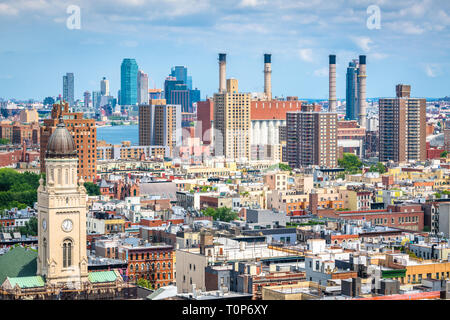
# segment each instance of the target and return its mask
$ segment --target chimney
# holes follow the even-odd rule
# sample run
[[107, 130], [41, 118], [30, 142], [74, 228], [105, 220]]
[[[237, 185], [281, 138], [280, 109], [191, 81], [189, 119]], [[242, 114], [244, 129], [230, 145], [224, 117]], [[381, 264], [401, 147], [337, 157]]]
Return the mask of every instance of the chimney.
[[271, 83], [271, 54], [264, 54], [264, 92], [268, 100], [272, 100]]
[[226, 91], [226, 54], [224, 53], [219, 53], [219, 93], [225, 93]]
[[329, 58], [329, 112], [336, 112], [336, 55], [330, 55]]
[[358, 78], [359, 82], [358, 89], [359, 118], [359, 122], [360, 126], [366, 128], [366, 72], [366, 56], [364, 55], [360, 55], [359, 58], [359, 71]]

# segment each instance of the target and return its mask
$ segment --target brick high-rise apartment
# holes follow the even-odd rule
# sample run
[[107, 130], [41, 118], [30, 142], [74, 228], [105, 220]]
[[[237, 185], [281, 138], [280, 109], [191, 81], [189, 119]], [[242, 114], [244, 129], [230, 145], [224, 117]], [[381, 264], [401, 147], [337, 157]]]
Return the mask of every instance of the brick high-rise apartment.
[[152, 99], [148, 105], [139, 105], [139, 145], [144, 146], [169, 146], [171, 156], [174, 157], [174, 150], [181, 135], [181, 105], [167, 105], [165, 99]]
[[238, 93], [238, 79], [227, 79], [227, 87], [226, 92], [214, 94], [214, 113], [215, 145], [215, 156], [223, 155], [228, 159], [236, 160], [241, 159], [245, 159], [250, 160], [250, 113], [251, 93]]
[[97, 155], [96, 146], [96, 128], [94, 119], [83, 119], [83, 113], [73, 113], [69, 112], [69, 106], [67, 102], [61, 102], [53, 105], [50, 119], [45, 119], [44, 124], [40, 129], [40, 160], [41, 172], [45, 174], [45, 154], [49, 138], [55, 129], [58, 123], [59, 116], [62, 115], [66, 127], [72, 135], [76, 145], [78, 157], [78, 165], [77, 172], [79, 178], [83, 178], [86, 181], [92, 182], [96, 177], [96, 159]]
[[396, 86], [397, 97], [393, 98], [379, 99], [379, 159], [383, 162], [391, 160], [395, 162], [404, 162], [410, 160], [426, 160], [426, 99], [410, 98], [410, 86], [400, 84]]
[[332, 168], [337, 166], [337, 113], [313, 112], [286, 112], [287, 128], [286, 132], [287, 146], [287, 160], [290, 166], [294, 168], [298, 168], [304, 166], [315, 165]]

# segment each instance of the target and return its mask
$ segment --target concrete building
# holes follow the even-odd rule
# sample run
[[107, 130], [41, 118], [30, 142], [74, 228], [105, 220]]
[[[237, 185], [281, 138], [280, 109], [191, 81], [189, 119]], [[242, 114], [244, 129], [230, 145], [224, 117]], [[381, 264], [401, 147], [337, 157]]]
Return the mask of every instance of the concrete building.
[[181, 145], [181, 105], [167, 105], [165, 99], [160, 99], [158, 100], [151, 100], [149, 105], [139, 105], [139, 146], [154, 146], [156, 145], [169, 147], [171, 156], [174, 156], [175, 147]]
[[218, 93], [214, 94], [214, 126], [216, 135], [215, 137], [215, 155], [218, 156], [224, 155], [226, 159], [246, 161], [250, 160], [250, 106], [251, 94], [247, 93], [239, 93], [238, 88], [238, 79], [227, 79], [227, 88], [225, 93]]
[[286, 227], [286, 223], [290, 221], [289, 218], [284, 211], [280, 212], [276, 212], [272, 210], [263, 210], [247, 209], [246, 216], [246, 220], [247, 224], [251, 224], [253, 226], [257, 225], [265, 228], [269, 227], [270, 228]]
[[333, 168], [337, 166], [337, 158], [338, 154], [337, 145], [337, 113], [311, 112], [288, 112], [286, 117], [287, 121], [287, 158], [289, 165], [293, 168], [299, 168], [303, 166], [315, 165]]
[[379, 99], [379, 158], [382, 163], [391, 160], [395, 162], [405, 162], [411, 160], [417, 160], [422, 161], [426, 160], [426, 99], [410, 98], [410, 86], [401, 84], [396, 86], [397, 98]]
[[109, 84], [109, 80], [105, 79], [107, 78], [105, 77], [104, 76], [100, 83], [100, 94], [103, 96], [108, 96], [110, 95]]

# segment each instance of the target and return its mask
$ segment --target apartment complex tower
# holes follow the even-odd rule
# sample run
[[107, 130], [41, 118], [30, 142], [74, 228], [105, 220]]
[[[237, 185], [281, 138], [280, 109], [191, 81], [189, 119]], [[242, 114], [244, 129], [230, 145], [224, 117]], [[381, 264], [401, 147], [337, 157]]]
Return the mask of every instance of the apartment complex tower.
[[417, 160], [421, 161], [426, 160], [426, 99], [414, 98], [410, 98], [410, 92], [411, 86], [400, 84], [396, 86], [396, 98], [387, 98], [379, 100], [379, 157], [380, 161], [384, 162], [392, 160], [397, 163], [412, 160]]

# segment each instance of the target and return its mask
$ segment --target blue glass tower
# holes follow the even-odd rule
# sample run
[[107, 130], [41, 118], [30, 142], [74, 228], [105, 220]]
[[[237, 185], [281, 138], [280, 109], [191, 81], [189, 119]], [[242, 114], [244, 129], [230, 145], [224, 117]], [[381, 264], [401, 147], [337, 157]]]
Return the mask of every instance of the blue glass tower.
[[125, 58], [121, 65], [121, 79], [120, 102], [121, 105], [136, 105], [137, 101], [137, 82], [138, 66], [135, 59], [131, 59]]
[[345, 120], [358, 120], [358, 77], [359, 71], [358, 60], [353, 60], [349, 65], [347, 69], [346, 80], [346, 115]]

